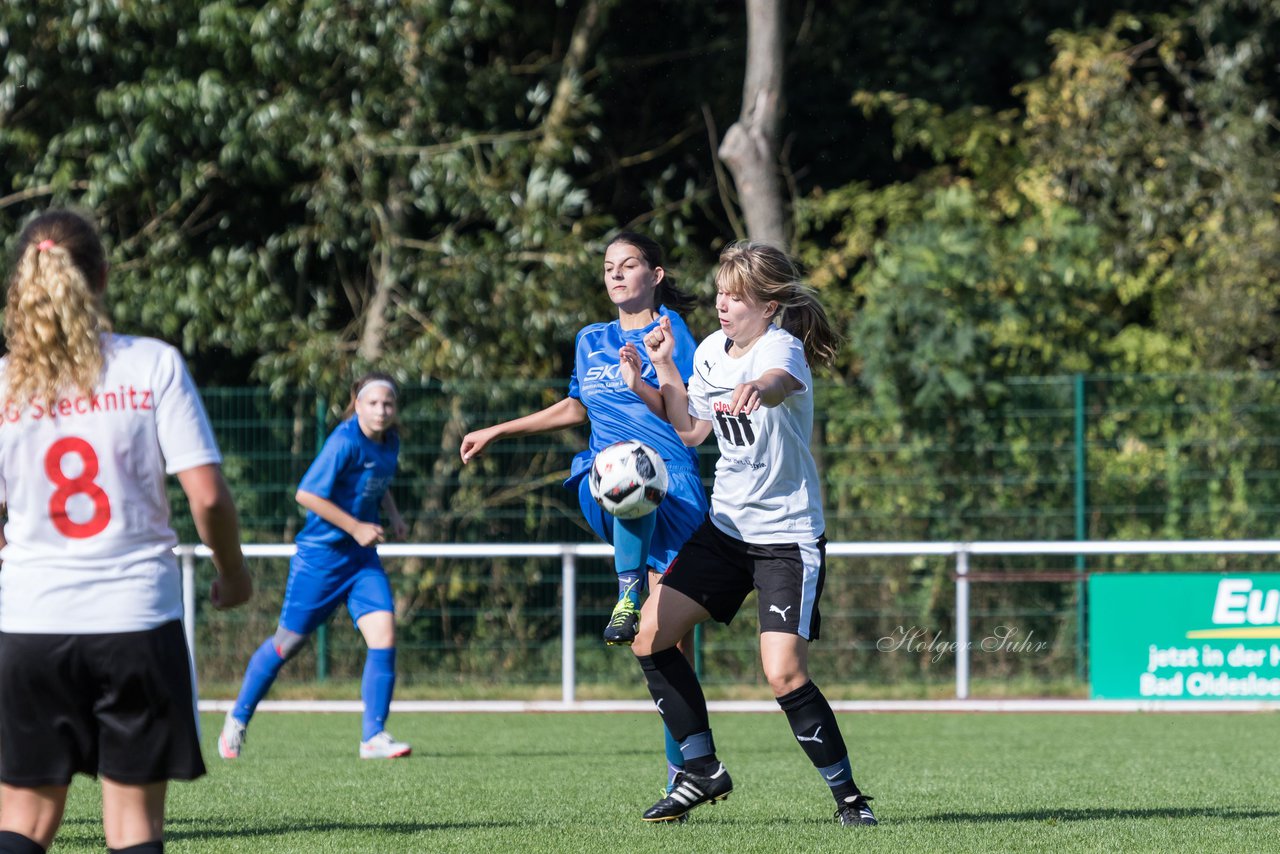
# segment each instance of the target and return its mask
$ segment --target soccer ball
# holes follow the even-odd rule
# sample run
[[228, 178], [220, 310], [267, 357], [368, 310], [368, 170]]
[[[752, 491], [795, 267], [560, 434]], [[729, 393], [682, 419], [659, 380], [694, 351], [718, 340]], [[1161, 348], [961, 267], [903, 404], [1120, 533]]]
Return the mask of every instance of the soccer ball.
[[588, 476], [589, 486], [592, 496], [605, 511], [620, 519], [631, 519], [643, 516], [653, 511], [665, 497], [668, 486], [668, 478], [664, 462], [655, 450], [638, 440], [624, 440], [607, 446], [596, 455]]

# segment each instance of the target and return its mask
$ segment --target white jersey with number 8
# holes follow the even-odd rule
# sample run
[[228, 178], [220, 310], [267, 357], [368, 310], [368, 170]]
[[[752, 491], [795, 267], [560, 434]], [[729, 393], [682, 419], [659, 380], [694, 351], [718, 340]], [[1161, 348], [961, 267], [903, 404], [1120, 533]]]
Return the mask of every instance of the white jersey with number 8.
[[103, 339], [106, 364], [100, 384], [90, 396], [77, 392], [61, 393], [53, 402], [4, 400], [0, 416], [0, 501], [7, 505], [6, 542], [0, 557], [0, 632], [84, 634], [149, 630], [182, 616], [181, 577], [171, 548], [177, 543], [165, 490], [166, 475], [222, 460], [199, 395], [178, 351], [160, 340], [107, 334]]

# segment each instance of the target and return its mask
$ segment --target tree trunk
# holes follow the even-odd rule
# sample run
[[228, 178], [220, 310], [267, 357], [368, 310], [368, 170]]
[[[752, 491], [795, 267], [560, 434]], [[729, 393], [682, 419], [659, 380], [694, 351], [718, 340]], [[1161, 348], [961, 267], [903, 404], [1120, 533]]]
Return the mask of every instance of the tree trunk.
[[719, 155], [733, 175], [750, 238], [786, 248], [788, 240], [781, 176], [779, 170], [779, 144], [781, 120], [784, 111], [783, 96], [784, 53], [783, 48], [783, 0], [746, 0], [748, 15], [748, 38], [742, 109], [738, 121], [729, 128], [719, 148]]

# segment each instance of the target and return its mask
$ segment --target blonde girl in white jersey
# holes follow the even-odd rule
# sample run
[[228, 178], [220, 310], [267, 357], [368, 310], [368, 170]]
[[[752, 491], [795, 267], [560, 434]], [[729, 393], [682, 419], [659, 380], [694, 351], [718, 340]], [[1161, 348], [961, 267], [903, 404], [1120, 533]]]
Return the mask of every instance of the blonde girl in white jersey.
[[[829, 787], [837, 806], [835, 818], [842, 826], [875, 825], [868, 799], [854, 783], [847, 750], [830, 705], [807, 675], [807, 646], [819, 637], [819, 604], [825, 573], [825, 539], [818, 470], [809, 448], [813, 422], [811, 362], [831, 363], [841, 342], [814, 293], [801, 283], [797, 269], [784, 252], [763, 243], [737, 243], [723, 250], [716, 276], [716, 307], [722, 328], [699, 344], [687, 388], [672, 363], [670, 335], [661, 324], [643, 341], [659, 378], [661, 399], [645, 398], [654, 410], [668, 419], [685, 443], [693, 447], [715, 432], [720, 452], [707, 521], [686, 543], [642, 610], [639, 633], [633, 645], [660, 714], [685, 757], [685, 768], [672, 791], [643, 814], [645, 821], [677, 821], [694, 807], [726, 798], [734, 785], [716, 754], [703, 693], [693, 668], [673, 647], [696, 624], [711, 618], [728, 625], [752, 589], [758, 592], [761, 655], [764, 672], [798, 742]], [[639, 355], [634, 349], [621, 353], [635, 377]]]
[[104, 833], [110, 851], [163, 852], [164, 803], [169, 779], [193, 779], [204, 772], [198, 737], [191, 663], [182, 628], [181, 576], [172, 550], [176, 543], [164, 490], [166, 473], [176, 475], [188, 499], [200, 538], [211, 548], [218, 575], [209, 593], [215, 608], [233, 607], [248, 600], [252, 586], [241, 551], [236, 510], [221, 472], [219, 451], [194, 384], [176, 350], [157, 340], [113, 334], [101, 300], [107, 284], [106, 254], [94, 227], [79, 214], [55, 209], [34, 218], [21, 233], [7, 293], [4, 332], [8, 354], [0, 363], [0, 499], [5, 511], [0, 570], [0, 852], [45, 852], [60, 826], [71, 777], [77, 772], [101, 777]]

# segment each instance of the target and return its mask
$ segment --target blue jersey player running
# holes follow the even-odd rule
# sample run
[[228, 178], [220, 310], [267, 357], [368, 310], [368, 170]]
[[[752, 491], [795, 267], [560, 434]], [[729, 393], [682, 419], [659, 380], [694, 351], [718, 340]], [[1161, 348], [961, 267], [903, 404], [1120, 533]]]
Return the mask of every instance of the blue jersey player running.
[[240, 755], [249, 721], [286, 661], [298, 653], [311, 633], [343, 602], [369, 647], [362, 680], [363, 732], [358, 755], [366, 760], [409, 756], [411, 747], [394, 739], [385, 728], [395, 681], [395, 630], [392, 591], [375, 546], [386, 539], [379, 512], [385, 512], [394, 538], [402, 539], [407, 530], [388, 488], [398, 467], [399, 439], [396, 427], [397, 389], [390, 376], [373, 371], [355, 382], [345, 419], [330, 435], [298, 486], [296, 501], [308, 511], [304, 526], [296, 537], [297, 551], [292, 560], [278, 630], [251, 656], [235, 706], [228, 712], [218, 744], [221, 757], [232, 760]]
[[[613, 545], [619, 597], [602, 637], [609, 644], [631, 644], [636, 635], [639, 618], [639, 596], [646, 583], [646, 569], [656, 578], [666, 571], [682, 545], [699, 525], [708, 507], [698, 470], [696, 450], [686, 447], [669, 423], [655, 415], [641, 398], [630, 389], [620, 361], [620, 350], [629, 343], [643, 354], [643, 338], [663, 320], [669, 323], [675, 343], [674, 362], [685, 379], [691, 375], [695, 342], [678, 312], [693, 306], [695, 298], [677, 288], [662, 266], [662, 251], [654, 240], [633, 232], [621, 232], [606, 246], [603, 283], [618, 312], [617, 320], [587, 325], [576, 336], [574, 366], [567, 397], [538, 412], [468, 433], [462, 440], [460, 451], [464, 464], [481, 454], [493, 441], [591, 424], [589, 447], [574, 458], [566, 486], [575, 490], [585, 520], [599, 537]], [[590, 494], [586, 476], [597, 453], [609, 444], [626, 439], [640, 440], [661, 454], [669, 474], [669, 492], [656, 511], [638, 519], [619, 520], [603, 511]], [[678, 746], [667, 734], [669, 783], [683, 766]], [[640, 364], [640, 381], [657, 393], [657, 374], [645, 356]]]

